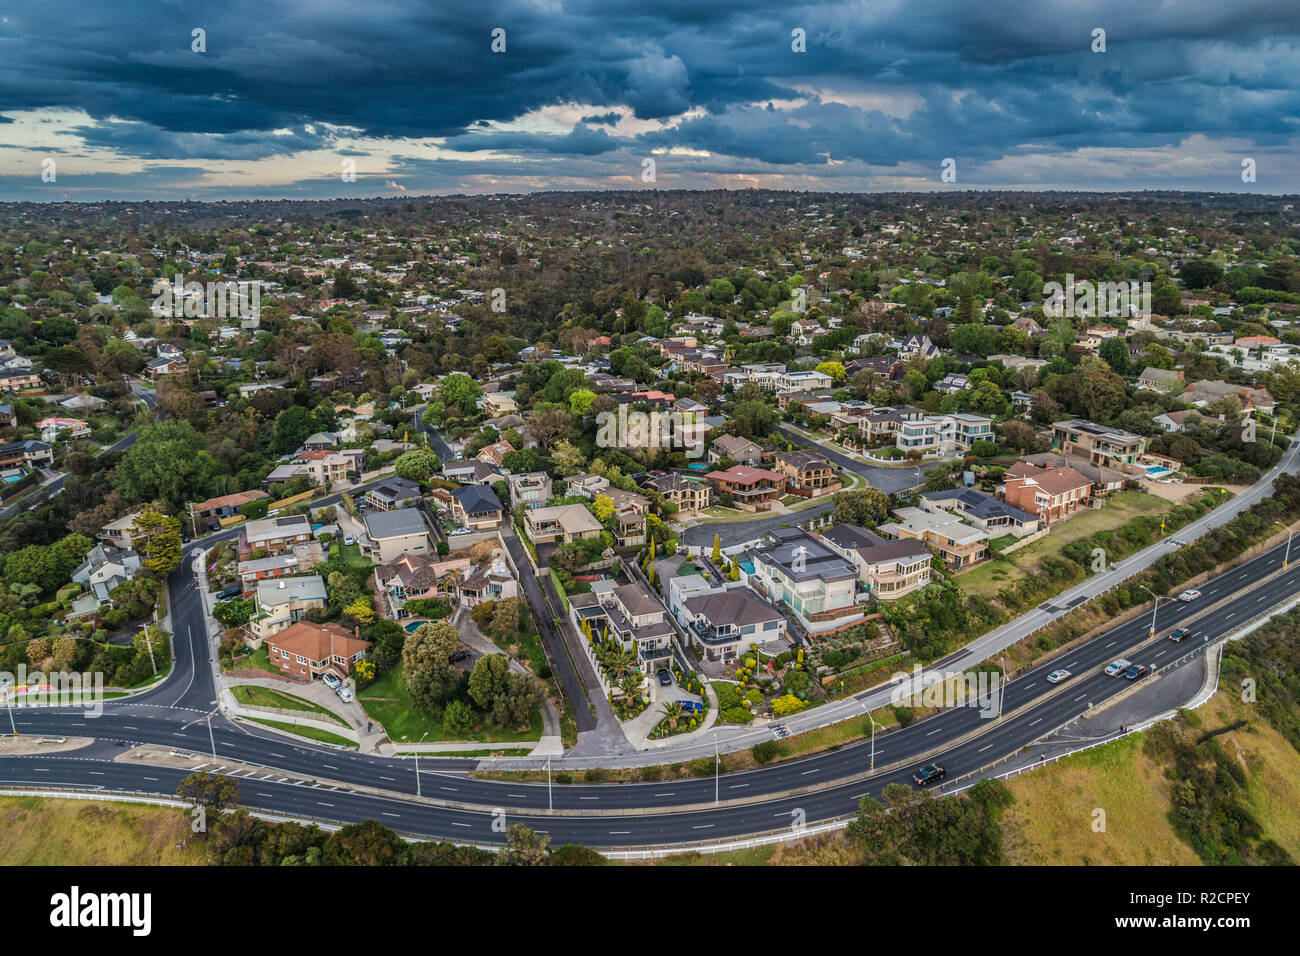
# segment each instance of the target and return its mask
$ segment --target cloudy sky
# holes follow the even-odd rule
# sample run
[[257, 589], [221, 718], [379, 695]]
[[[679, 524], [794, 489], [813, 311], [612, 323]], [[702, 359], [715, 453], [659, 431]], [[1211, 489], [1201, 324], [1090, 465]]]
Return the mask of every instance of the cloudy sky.
[[[1291, 193], [1300, 191], [1300, 4], [1292, 0], [1102, 0], [792, 3], [761, 0], [521, 0], [496, 4], [487, 0], [225, 0], [220, 4], [182, 0], [0, 0], [0, 200], [217, 199], [518, 192], [551, 189], [764, 187], [858, 191], [990, 188], [1181, 189]], [[1255, 182], [1243, 182], [1244, 159], [1254, 160]], [[956, 182], [940, 178], [950, 158]]]

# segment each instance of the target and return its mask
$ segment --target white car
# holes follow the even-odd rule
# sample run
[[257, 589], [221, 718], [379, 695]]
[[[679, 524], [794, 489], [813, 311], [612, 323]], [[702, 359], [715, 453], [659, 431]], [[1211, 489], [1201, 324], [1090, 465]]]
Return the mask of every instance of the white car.
[[344, 545], [353, 545], [355, 542], [355, 536], [351, 533], [347, 533], [344, 538]]
[[1187, 589], [1178, 595], [1178, 599], [1183, 602], [1191, 602], [1201, 597], [1201, 591], [1194, 589]]
[[1047, 681], [1054, 684], [1063, 682], [1071, 676], [1071, 672], [1065, 669], [1057, 669], [1047, 675]]
[[352, 692], [345, 686], [341, 684], [335, 688], [335, 692], [344, 703], [351, 703], [354, 699]]
[[1104, 673], [1108, 676], [1116, 676], [1128, 669], [1131, 665], [1131, 661], [1122, 658], [1114, 661], [1106, 667]]
[[336, 690], [342, 683], [339, 677], [335, 674], [331, 672], [327, 672], [322, 675], [322, 681], [329, 687]]

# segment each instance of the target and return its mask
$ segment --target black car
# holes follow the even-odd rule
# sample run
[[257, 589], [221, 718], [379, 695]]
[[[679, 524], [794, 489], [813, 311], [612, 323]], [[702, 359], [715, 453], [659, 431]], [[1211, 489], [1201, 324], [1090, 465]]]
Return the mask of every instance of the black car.
[[457, 662], [469, 659], [472, 655], [471, 651], [462, 649], [454, 652], [450, 655], [450, 661]]
[[1168, 635], [1168, 640], [1174, 643], [1179, 643], [1191, 636], [1191, 631], [1186, 628], [1177, 628]]
[[935, 764], [931, 764], [920, 768], [913, 776], [913, 780], [918, 786], [925, 787], [929, 786], [943, 779], [947, 773], [946, 769], [939, 765]]
[[948, 771], [935, 763], [924, 766], [910, 777], [918, 787], [927, 787], [934, 783], [939, 783], [941, 779], [948, 777]]
[[1139, 680], [1147, 676], [1150, 672], [1150, 668], [1143, 665], [1133, 665], [1124, 675], [1125, 679], [1130, 680]]
[[672, 676], [668, 669], [661, 669], [656, 673], [661, 686], [671, 686], [672, 682]]
[[233, 584], [224, 588], [216, 594], [219, 600], [226, 600], [238, 596], [242, 593], [243, 588], [241, 584]]

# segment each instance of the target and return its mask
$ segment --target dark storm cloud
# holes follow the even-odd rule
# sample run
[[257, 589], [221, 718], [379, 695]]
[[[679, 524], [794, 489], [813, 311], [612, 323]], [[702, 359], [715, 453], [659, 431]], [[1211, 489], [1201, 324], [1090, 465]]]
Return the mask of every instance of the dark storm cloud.
[[[0, 13], [0, 112], [72, 107], [92, 119], [71, 130], [87, 145], [133, 159], [246, 162], [322, 148], [352, 156], [347, 143], [354, 135], [393, 143], [437, 137], [459, 152], [511, 153], [521, 162], [457, 161], [453, 175], [511, 175], [563, 161], [571, 176], [618, 176], [635, 154], [684, 148], [727, 158], [736, 171], [798, 168], [814, 176], [830, 175], [828, 163], [855, 162], [886, 169], [932, 168], [947, 155], [975, 165], [1011, 156], [1098, 146], [1132, 149], [1174, 146], [1195, 134], [1277, 148], [1296, 135], [1300, 114], [1300, 5], [1291, 0], [1187, 1], [1152, 8], [1124, 1], [817, 2], [794, 5], [767, 0], [526, 2], [301, 2], [240, 0], [224, 3], [50, 0]], [[512, 122], [546, 106], [573, 104], [590, 114], [561, 134], [527, 130]], [[636, 135], [619, 119], [625, 112], [669, 127]], [[1106, 30], [1107, 52], [1090, 51], [1094, 27]], [[190, 51], [194, 28], [206, 30], [206, 53]], [[807, 53], [791, 51], [791, 30], [805, 31]], [[490, 50], [495, 28], [505, 29], [506, 53]]]

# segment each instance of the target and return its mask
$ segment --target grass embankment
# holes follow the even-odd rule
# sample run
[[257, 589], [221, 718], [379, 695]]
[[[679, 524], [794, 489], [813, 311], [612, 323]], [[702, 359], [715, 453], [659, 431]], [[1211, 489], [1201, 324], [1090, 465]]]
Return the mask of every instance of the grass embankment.
[[188, 818], [178, 809], [135, 804], [31, 797], [0, 797], [0, 857], [7, 865], [82, 866], [202, 865], [205, 861], [203, 844], [193, 841]]
[[272, 689], [246, 685], [240, 685], [230, 688], [236, 700], [242, 704], [253, 706], [271, 707], [299, 711], [317, 716], [339, 724], [346, 724], [343, 720], [327, 709], [311, 701]]
[[322, 729], [266, 719], [245, 717], [244, 719], [269, 727], [273, 729], [324, 743], [351, 748], [357, 748], [357, 744], [350, 740]]
[[[1016, 799], [1004, 817], [1008, 859], [1017, 864], [1112, 865], [1201, 864], [1196, 852], [1178, 836], [1169, 818], [1176, 782], [1165, 775], [1166, 767], [1150, 756], [1144, 745], [1149, 730], [1007, 781]], [[1247, 725], [1214, 738], [1245, 772], [1245, 803], [1264, 833], [1295, 858], [1300, 856], [1300, 754], [1250, 706], [1222, 691], [1193, 715], [1200, 727], [1180, 719], [1176, 732], [1180, 738], [1192, 740], [1245, 719]], [[1092, 819], [1096, 808], [1106, 811], [1106, 832], [1093, 832]]]

